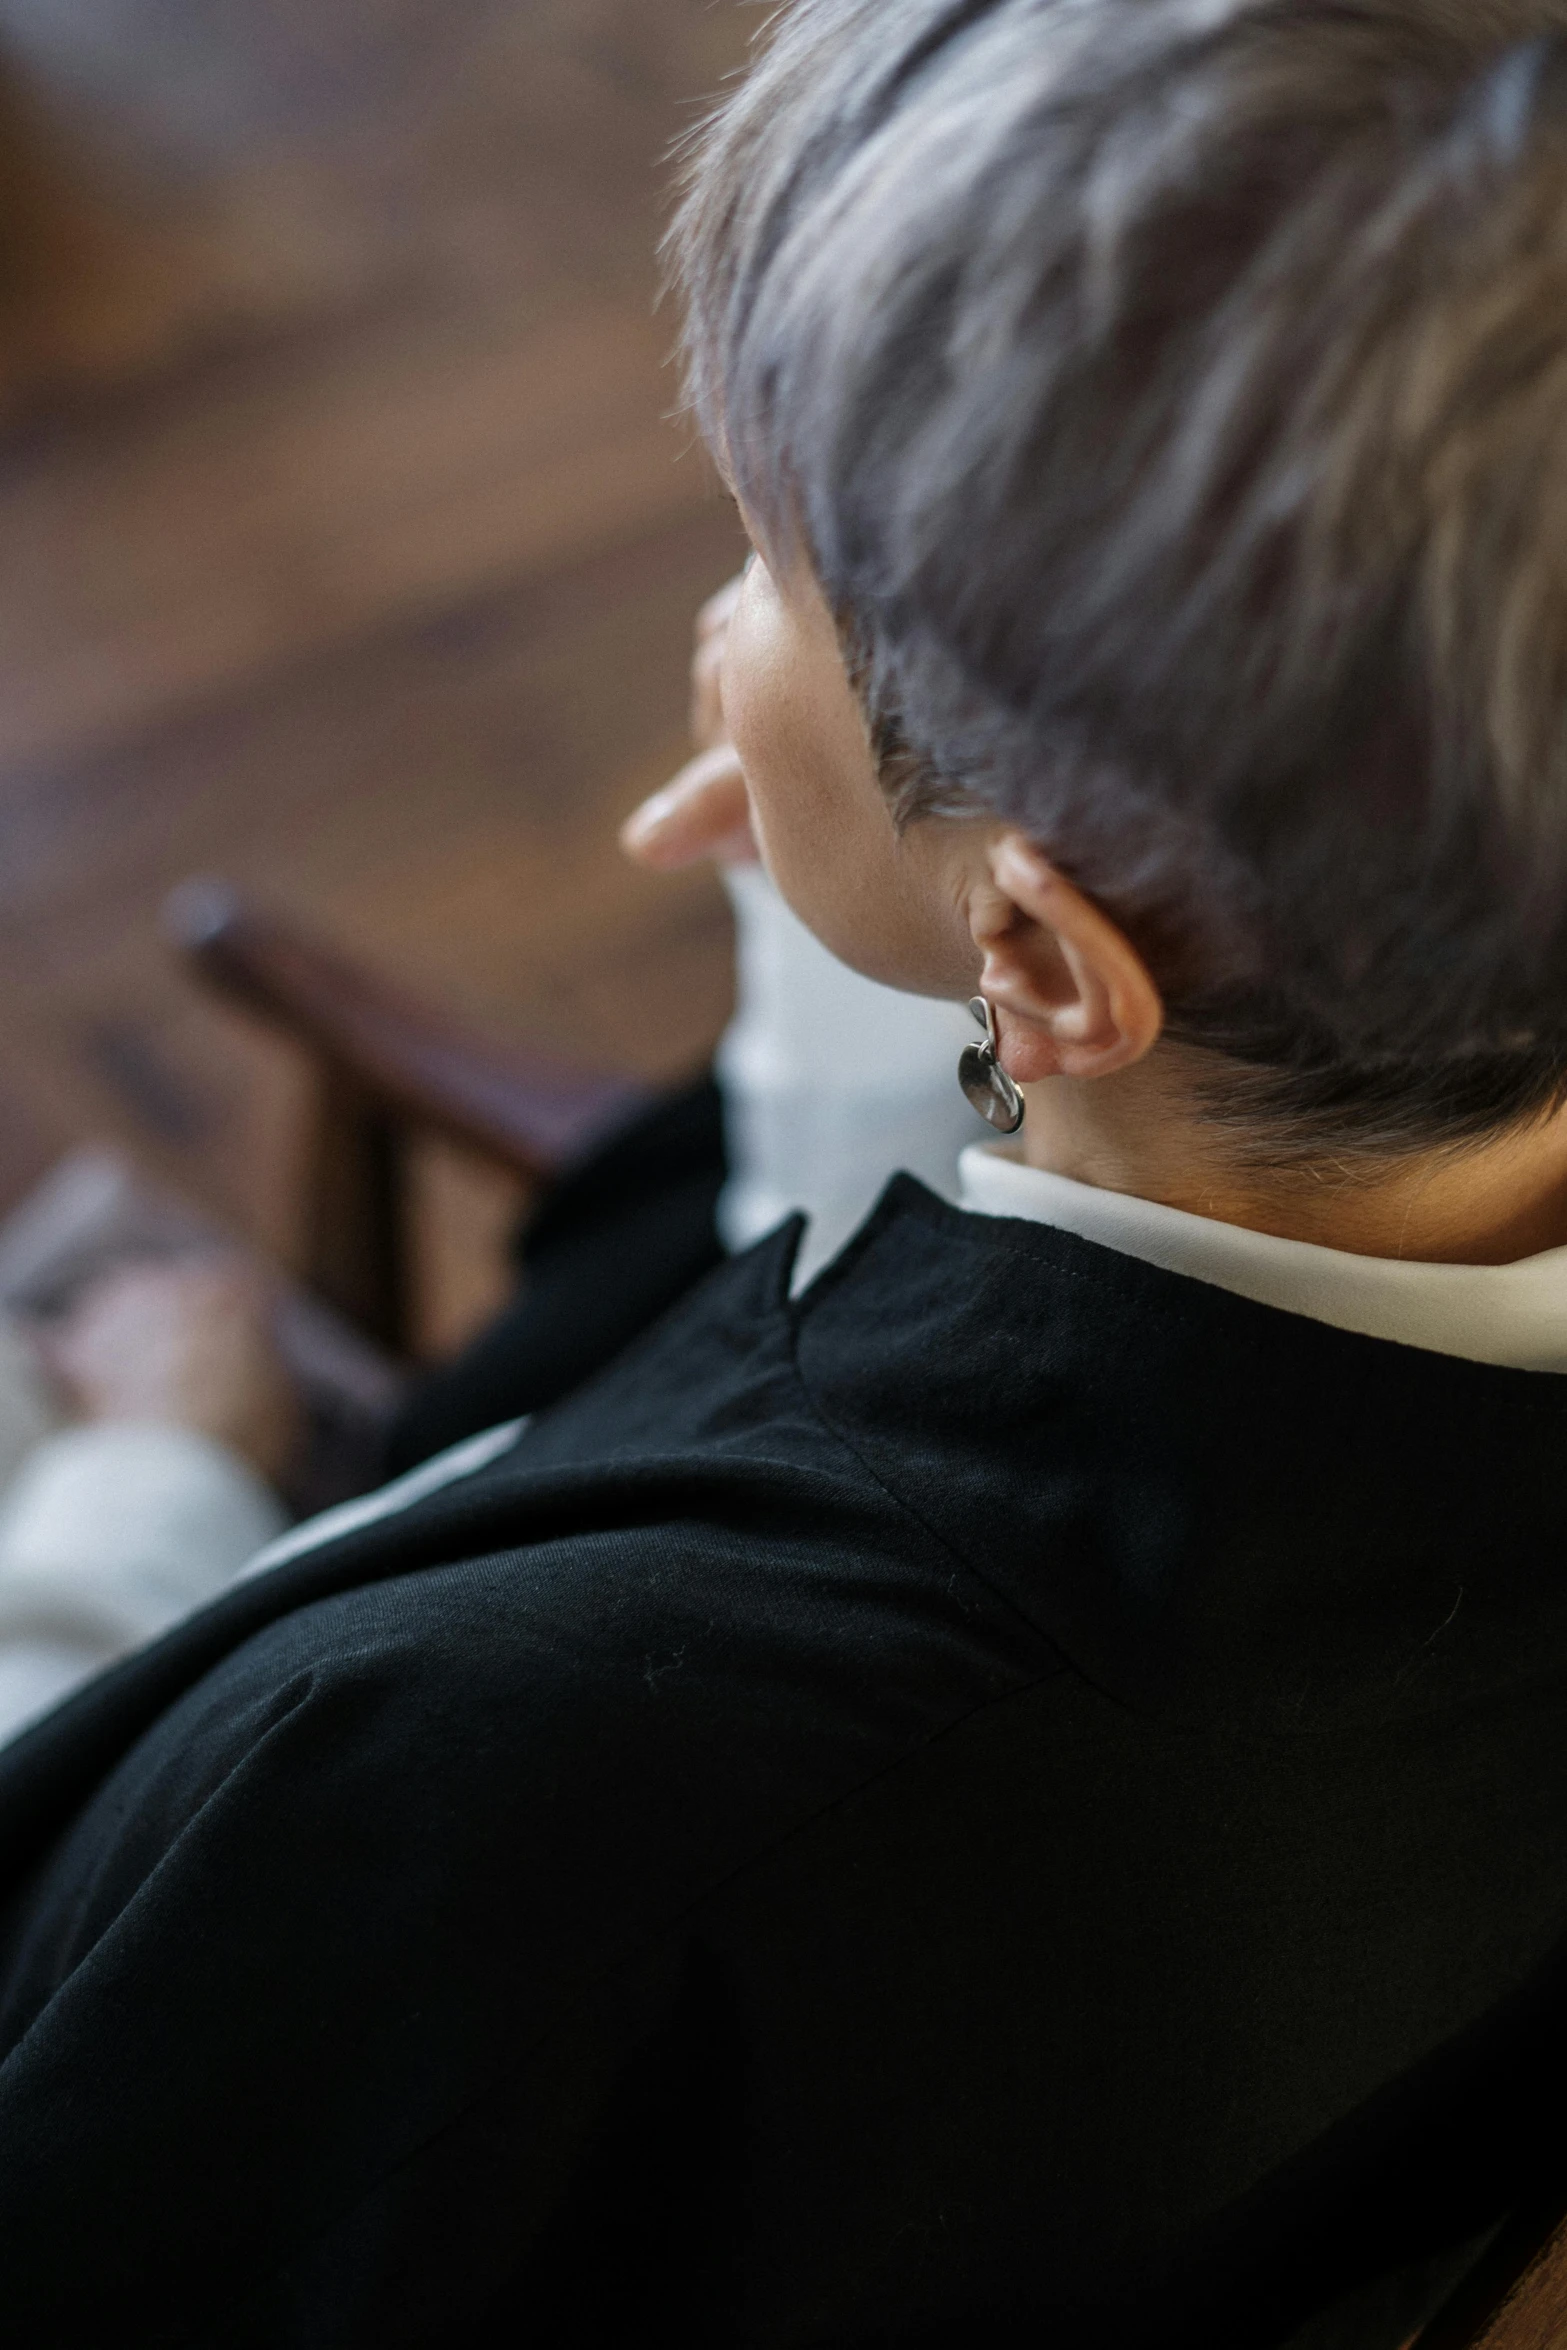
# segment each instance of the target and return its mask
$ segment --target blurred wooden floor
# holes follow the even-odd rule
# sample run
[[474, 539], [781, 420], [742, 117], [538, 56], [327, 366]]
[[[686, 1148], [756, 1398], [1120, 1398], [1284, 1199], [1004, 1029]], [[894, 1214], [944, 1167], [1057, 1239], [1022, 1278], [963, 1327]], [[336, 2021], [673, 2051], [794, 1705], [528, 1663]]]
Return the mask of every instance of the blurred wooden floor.
[[184, 873], [217, 871], [308, 913], [348, 945], [505, 1032], [565, 1045], [606, 1066], [674, 1074], [705, 1052], [727, 1008], [727, 925], [711, 882], [653, 883], [625, 869], [612, 847], [616, 818], [682, 755], [685, 653], [692, 609], [734, 566], [737, 534], [672, 407], [671, 316], [653, 312], [668, 147], [740, 56], [747, 13], [705, 0], [269, 0], [199, 13], [170, 0], [63, 0], [51, 10], [0, 0], [0, 58], [10, 69], [0, 307], [0, 1208], [73, 1142], [108, 1137], [287, 1253], [301, 1090], [289, 1056], [191, 991], [157, 938], [159, 899]]

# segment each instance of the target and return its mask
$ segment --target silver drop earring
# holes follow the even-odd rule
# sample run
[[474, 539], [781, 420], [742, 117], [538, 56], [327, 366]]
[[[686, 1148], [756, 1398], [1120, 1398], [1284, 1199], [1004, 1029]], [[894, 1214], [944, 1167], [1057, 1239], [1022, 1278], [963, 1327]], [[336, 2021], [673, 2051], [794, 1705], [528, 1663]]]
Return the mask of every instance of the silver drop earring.
[[961, 1088], [972, 1107], [991, 1125], [1004, 1134], [1014, 1134], [1024, 1122], [1025, 1103], [1018, 1087], [999, 1063], [997, 1031], [994, 1010], [987, 998], [975, 997], [968, 1008], [985, 1031], [985, 1042], [966, 1047], [961, 1055], [958, 1074]]

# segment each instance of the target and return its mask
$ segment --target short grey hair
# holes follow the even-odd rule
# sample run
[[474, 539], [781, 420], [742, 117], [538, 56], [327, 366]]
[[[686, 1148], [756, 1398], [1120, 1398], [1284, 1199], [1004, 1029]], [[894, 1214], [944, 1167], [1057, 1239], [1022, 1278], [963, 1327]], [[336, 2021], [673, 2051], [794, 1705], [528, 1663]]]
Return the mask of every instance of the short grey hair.
[[752, 73], [694, 141], [673, 250], [687, 305], [689, 390], [701, 424], [768, 539], [803, 550], [842, 623], [903, 815], [976, 802], [1021, 825], [1136, 938], [1165, 990], [1173, 1033], [1227, 1056], [1217, 1098], [1271, 1121], [1282, 1150], [1398, 1150], [1492, 1131], [1567, 1099], [1567, 0], [799, 0], [779, 13]]

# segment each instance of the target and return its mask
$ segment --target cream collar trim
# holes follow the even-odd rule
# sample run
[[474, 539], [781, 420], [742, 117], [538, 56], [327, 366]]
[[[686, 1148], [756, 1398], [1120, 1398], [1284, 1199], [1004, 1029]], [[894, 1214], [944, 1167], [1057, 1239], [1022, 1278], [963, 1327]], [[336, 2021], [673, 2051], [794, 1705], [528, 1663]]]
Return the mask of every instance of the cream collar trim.
[[1501, 1266], [1438, 1265], [1366, 1257], [1252, 1231], [1031, 1168], [995, 1147], [977, 1143], [960, 1156], [961, 1206], [972, 1213], [1041, 1222], [1173, 1272], [1335, 1327], [1481, 1363], [1540, 1371], [1567, 1371], [1567, 1247]]

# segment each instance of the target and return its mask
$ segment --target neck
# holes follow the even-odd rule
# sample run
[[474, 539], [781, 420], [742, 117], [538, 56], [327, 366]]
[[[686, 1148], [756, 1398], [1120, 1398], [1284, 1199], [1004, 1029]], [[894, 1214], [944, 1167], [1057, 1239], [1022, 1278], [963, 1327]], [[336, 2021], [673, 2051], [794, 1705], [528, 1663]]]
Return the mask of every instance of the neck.
[[1567, 1110], [1483, 1142], [1389, 1159], [1323, 1158], [1281, 1169], [1253, 1165], [1242, 1142], [1198, 1107], [1197, 1058], [1186, 1048], [1163, 1044], [1134, 1067], [1094, 1081], [1053, 1079], [1025, 1088], [1028, 1114], [1022, 1137], [1026, 1163], [1090, 1184], [1259, 1231], [1362, 1255], [1428, 1262], [1491, 1264], [1510, 1262], [1567, 1243]]

